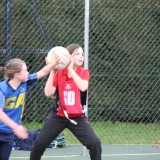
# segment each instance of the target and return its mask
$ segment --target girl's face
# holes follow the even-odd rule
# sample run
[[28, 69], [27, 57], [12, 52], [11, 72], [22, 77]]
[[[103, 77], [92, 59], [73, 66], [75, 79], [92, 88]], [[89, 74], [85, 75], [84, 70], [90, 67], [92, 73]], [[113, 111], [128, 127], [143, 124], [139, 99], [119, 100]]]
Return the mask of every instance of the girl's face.
[[74, 56], [74, 64], [77, 66], [82, 66], [84, 61], [84, 56], [83, 49], [82, 48], [78, 48]]
[[29, 72], [28, 72], [26, 64], [24, 64], [23, 63], [21, 72], [17, 73], [17, 78], [22, 82], [26, 82], [28, 80], [28, 76]]

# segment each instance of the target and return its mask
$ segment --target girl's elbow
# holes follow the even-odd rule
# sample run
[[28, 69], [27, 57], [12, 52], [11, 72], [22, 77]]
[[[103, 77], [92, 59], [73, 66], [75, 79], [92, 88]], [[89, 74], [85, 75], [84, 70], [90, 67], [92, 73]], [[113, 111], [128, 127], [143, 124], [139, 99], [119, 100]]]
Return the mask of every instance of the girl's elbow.
[[86, 91], [88, 88], [84, 89], [81, 89], [82, 92]]
[[44, 93], [46, 97], [50, 97], [50, 92], [49, 92], [45, 90], [44, 89]]
[[83, 86], [80, 90], [83, 92], [87, 90], [88, 88], [88, 84], [87, 86]]
[[46, 91], [44, 91], [45, 96], [48, 97], [54, 97], [54, 93]]
[[46, 98], [47, 97], [49, 97], [51, 96], [47, 93], [45, 93]]
[[81, 86], [80, 89], [82, 92], [87, 90], [89, 85], [88, 81], [84, 80], [82, 84], [79, 86]]
[[46, 97], [52, 98], [56, 97], [52, 94], [45, 94]]

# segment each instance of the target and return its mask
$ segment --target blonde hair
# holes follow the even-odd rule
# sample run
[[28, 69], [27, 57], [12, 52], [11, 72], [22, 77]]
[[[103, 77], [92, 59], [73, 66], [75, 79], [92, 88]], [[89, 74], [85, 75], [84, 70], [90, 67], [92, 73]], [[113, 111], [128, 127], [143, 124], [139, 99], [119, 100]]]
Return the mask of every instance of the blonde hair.
[[15, 73], [17, 73], [21, 72], [23, 64], [25, 64], [25, 62], [23, 60], [17, 58], [9, 60], [5, 67], [0, 67], [0, 71], [4, 71], [4, 75], [5, 79], [13, 79]]

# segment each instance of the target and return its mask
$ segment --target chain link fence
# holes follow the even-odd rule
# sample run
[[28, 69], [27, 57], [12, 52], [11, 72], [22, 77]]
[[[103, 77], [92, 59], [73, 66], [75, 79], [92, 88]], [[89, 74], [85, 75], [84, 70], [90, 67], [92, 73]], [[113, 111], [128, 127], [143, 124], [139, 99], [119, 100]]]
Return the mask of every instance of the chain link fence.
[[[90, 0], [89, 29], [89, 68], [91, 72], [91, 78], [89, 90], [89, 101], [88, 105], [89, 109], [88, 115], [92, 125], [103, 144], [145, 144], [158, 143], [160, 139], [160, 45], [160, 0], [138, 0], [134, 1], [130, 0]], [[85, 5], [85, 0], [72, 0], [68, 1], [64, 0], [2, 0], [0, 3], [0, 65], [4, 65], [7, 59], [18, 57], [26, 61], [30, 73], [36, 72], [46, 64], [44, 60], [47, 53], [52, 47], [60, 45], [65, 46], [71, 43], [76, 42], [84, 46], [84, 27]], [[50, 110], [52, 109], [53, 99], [52, 100], [44, 96], [44, 87], [47, 77], [42, 80], [37, 87], [29, 92], [22, 123], [27, 125], [29, 129], [32, 129], [41, 126]], [[66, 130], [64, 133], [69, 143], [80, 143], [73, 137], [71, 133]], [[3, 74], [1, 74], [1, 81], [3, 78]]]

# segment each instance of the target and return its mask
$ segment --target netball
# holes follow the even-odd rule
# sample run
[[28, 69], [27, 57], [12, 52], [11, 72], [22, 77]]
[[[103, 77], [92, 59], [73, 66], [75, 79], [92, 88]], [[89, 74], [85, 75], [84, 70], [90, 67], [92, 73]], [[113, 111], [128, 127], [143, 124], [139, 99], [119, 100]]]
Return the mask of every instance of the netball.
[[59, 62], [54, 68], [55, 69], [62, 69], [66, 67], [66, 65], [67, 67], [70, 61], [70, 55], [67, 49], [61, 46], [57, 46], [53, 48], [48, 52], [47, 57], [48, 64], [49, 63], [53, 61], [55, 61], [56, 57], [56, 56], [60, 57], [60, 61]]

